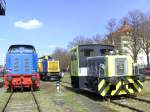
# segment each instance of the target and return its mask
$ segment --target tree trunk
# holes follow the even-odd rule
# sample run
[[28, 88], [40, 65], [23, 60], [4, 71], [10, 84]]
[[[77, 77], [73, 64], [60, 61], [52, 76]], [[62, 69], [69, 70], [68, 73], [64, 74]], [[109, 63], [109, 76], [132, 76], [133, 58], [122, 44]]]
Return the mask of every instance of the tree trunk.
[[147, 66], [149, 66], [150, 65], [149, 60], [149, 53], [146, 53], [147, 59]]
[[134, 56], [134, 63], [137, 63], [137, 56]]

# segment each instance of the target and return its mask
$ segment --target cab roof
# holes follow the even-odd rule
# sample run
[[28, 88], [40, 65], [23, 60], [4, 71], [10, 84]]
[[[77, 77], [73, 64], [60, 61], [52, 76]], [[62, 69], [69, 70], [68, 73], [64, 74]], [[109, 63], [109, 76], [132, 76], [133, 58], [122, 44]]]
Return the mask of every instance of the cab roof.
[[11, 45], [8, 50], [9, 51], [14, 48], [23, 47], [33, 49], [35, 52], [35, 49], [33, 45], [29, 45], [21, 44], [23, 45], [19, 44], [15, 44], [17, 45]]
[[83, 46], [87, 47], [85, 46], [104, 46], [113, 47], [114, 49], [114, 46], [113, 45], [105, 44], [85, 44], [81, 45], [78, 45], [70, 49], [73, 50], [79, 47]]

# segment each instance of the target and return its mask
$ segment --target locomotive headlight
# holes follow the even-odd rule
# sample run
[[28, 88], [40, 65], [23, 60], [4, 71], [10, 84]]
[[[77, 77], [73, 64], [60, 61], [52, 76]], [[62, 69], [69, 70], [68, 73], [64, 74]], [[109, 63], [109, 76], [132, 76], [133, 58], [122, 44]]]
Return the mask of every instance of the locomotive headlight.
[[12, 76], [8, 76], [8, 81], [11, 82], [12, 80]]

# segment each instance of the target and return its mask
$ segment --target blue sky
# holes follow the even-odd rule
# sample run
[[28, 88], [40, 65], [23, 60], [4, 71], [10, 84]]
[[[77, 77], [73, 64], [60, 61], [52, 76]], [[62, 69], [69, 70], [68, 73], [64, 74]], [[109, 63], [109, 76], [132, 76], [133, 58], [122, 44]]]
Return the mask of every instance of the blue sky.
[[128, 11], [138, 9], [145, 12], [150, 12], [150, 0], [7, 0], [7, 7], [6, 16], [0, 16], [0, 54], [5, 54], [10, 44], [31, 44], [35, 46], [40, 56], [51, 53], [56, 47], [60, 47], [67, 48], [67, 44], [75, 37], [81, 35], [88, 37], [95, 36], [93, 35], [100, 34], [104, 35], [106, 32], [105, 26], [110, 18], [114, 18], [119, 19], [123, 16], [127, 15]]

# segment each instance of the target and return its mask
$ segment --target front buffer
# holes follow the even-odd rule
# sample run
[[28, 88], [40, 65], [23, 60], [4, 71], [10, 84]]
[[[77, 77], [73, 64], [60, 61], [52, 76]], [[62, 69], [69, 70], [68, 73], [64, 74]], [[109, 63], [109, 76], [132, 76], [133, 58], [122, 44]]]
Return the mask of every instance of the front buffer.
[[17, 88], [21, 88], [19, 89], [23, 90], [23, 88], [31, 88], [38, 89], [40, 85], [40, 77], [38, 73], [36, 74], [31, 74], [33, 75], [29, 74], [20, 74], [22, 75], [18, 74], [12, 74], [14, 75], [10, 74], [5, 74], [4, 77], [4, 84], [6, 89], [9, 90], [9, 89], [12, 90]]

